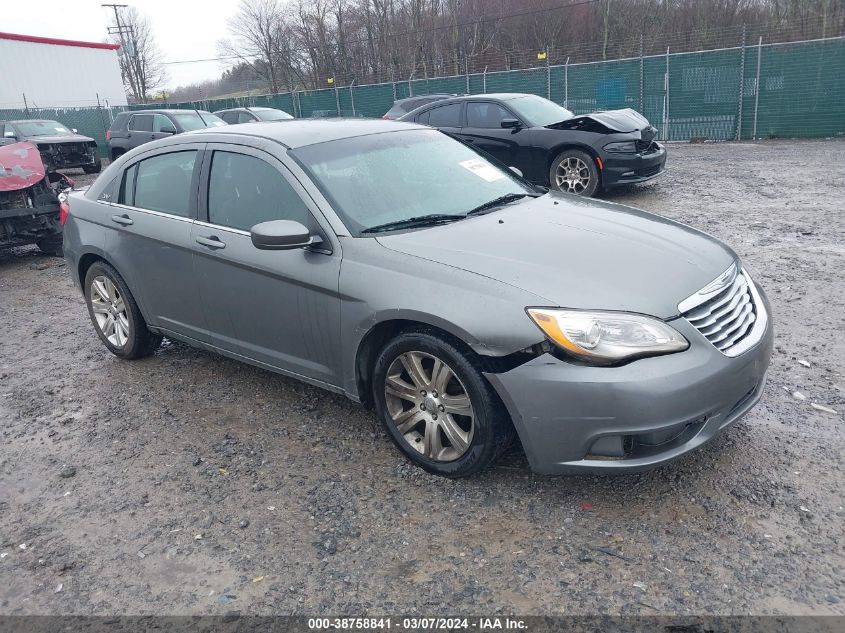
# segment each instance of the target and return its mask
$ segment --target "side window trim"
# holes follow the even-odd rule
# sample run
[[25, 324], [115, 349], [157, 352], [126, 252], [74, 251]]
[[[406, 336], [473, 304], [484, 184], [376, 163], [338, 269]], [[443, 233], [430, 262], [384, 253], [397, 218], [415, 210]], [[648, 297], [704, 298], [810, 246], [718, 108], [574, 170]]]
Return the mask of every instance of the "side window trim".
[[[157, 148], [137, 156], [131, 163], [123, 167], [121, 177], [116, 179], [117, 183], [117, 198], [113, 206], [149, 214], [171, 218], [182, 221], [193, 222], [197, 219], [198, 203], [197, 189], [200, 181], [200, 165], [204, 165], [206, 160], [205, 156], [211, 152], [206, 152], [207, 143], [187, 143]], [[119, 202], [120, 189], [126, 172], [144, 160], [164, 154], [182, 151], [197, 151], [190, 185], [189, 212], [187, 217], [125, 204]], [[136, 169], [133, 178], [133, 203], [138, 170]]]

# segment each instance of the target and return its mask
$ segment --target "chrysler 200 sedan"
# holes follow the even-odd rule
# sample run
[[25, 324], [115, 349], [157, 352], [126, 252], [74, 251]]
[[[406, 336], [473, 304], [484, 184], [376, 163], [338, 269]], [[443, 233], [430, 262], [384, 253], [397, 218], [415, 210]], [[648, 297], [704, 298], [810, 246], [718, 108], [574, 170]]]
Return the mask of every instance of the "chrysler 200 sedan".
[[321, 120], [247, 124], [193, 132], [146, 144], [115, 160], [87, 192], [72, 194], [64, 229], [64, 250], [99, 339], [116, 356], [132, 360], [152, 353], [165, 336], [306, 381], [372, 406], [393, 442], [414, 462], [430, 472], [452, 477], [471, 475], [490, 465], [517, 436], [533, 469], [541, 473], [642, 470], [678, 457], [710, 440], [746, 413], [760, 398], [772, 348], [772, 326], [766, 297], [728, 246], [692, 228], [642, 211], [556, 192], [544, 193], [508, 169], [437, 130], [413, 124], [384, 121]]

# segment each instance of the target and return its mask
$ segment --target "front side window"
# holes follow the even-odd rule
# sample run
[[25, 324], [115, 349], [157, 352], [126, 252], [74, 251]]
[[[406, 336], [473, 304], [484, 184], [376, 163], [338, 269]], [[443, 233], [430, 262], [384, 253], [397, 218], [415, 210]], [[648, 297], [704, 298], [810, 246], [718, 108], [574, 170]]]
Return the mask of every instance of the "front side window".
[[310, 212], [301, 198], [280, 172], [266, 162], [253, 156], [223, 151], [215, 151], [212, 159], [208, 190], [208, 210], [210, 223], [227, 227], [248, 231], [258, 223], [274, 220], [294, 220], [310, 228], [313, 224]]
[[498, 104], [490, 102], [469, 102], [467, 105], [467, 127], [472, 128], [501, 128], [501, 121], [505, 119], [511, 119], [516, 118], [510, 112]]
[[[126, 204], [140, 208], [166, 213], [183, 217], [190, 217], [191, 182], [196, 158], [196, 149], [162, 154], [140, 161], [127, 171], [123, 183], [128, 192], [121, 195]], [[137, 169], [134, 179], [134, 193], [129, 193], [132, 179], [130, 173], [132, 169]]]
[[255, 117], [251, 114], [249, 112], [245, 112], [241, 111], [238, 115], [237, 123], [246, 123], [255, 121]]
[[289, 120], [295, 118], [283, 110], [269, 109], [263, 110], [253, 110], [252, 113], [261, 121], [266, 121]]
[[298, 160], [352, 233], [361, 236], [369, 229], [385, 224], [433, 214], [463, 215], [481, 205], [505, 195], [537, 195], [535, 191], [516, 178], [512, 172], [491, 162], [465, 145], [436, 130], [416, 129], [356, 137], [320, 143], [292, 150], [291, 154]]
[[227, 123], [219, 117], [208, 112], [202, 111], [186, 111], [182, 112], [173, 113], [173, 118], [177, 121], [184, 131], [189, 131], [225, 125]]
[[176, 128], [170, 119], [164, 115], [156, 114], [153, 121], [153, 132], [161, 132], [164, 130], [172, 130]]
[[135, 115], [131, 118], [129, 129], [133, 131], [138, 131], [153, 132], [153, 115]]
[[428, 124], [434, 127], [460, 127], [460, 119], [461, 103], [454, 103], [442, 106], [436, 107], [429, 111], [430, 115]]

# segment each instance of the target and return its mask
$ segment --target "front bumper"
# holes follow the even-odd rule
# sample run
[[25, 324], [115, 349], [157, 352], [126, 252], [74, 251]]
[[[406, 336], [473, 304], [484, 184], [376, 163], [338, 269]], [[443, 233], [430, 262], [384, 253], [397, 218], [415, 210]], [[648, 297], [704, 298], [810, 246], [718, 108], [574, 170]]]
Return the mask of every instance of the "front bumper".
[[738, 357], [730, 358], [721, 353], [683, 318], [671, 322], [692, 344], [685, 352], [638, 360], [622, 367], [591, 367], [564, 362], [546, 354], [505, 373], [485, 374], [506, 405], [533, 470], [545, 474], [580, 472], [633, 472], [646, 470], [677, 458], [707, 442], [750, 410], [761, 397], [772, 351], [773, 331], [771, 319], [762, 338], [756, 346]]
[[47, 144], [43, 143], [37, 145], [44, 164], [51, 170], [86, 167], [93, 167], [101, 162], [97, 148], [83, 143], [55, 143]]
[[645, 153], [627, 154], [603, 152], [601, 157], [603, 165], [601, 176], [602, 187], [611, 187], [644, 182], [653, 179], [665, 170], [667, 154], [664, 146], [656, 142], [652, 144], [656, 150]]

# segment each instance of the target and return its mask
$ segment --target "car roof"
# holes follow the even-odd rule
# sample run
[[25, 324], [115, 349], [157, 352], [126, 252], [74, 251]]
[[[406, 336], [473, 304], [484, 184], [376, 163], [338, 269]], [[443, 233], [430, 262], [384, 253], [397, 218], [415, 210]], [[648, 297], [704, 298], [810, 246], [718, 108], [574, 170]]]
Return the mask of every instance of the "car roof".
[[126, 114], [172, 114], [183, 113], [198, 112], [212, 114], [206, 110], [188, 109], [189, 108], [181, 109], [177, 108], [171, 109], [163, 109], [153, 109], [135, 110], [125, 111]]
[[408, 130], [425, 130], [430, 128], [418, 124], [379, 119], [362, 119], [327, 118], [323, 119], [299, 119], [279, 121], [246, 123], [230, 126], [222, 126], [193, 131], [180, 136], [185, 139], [204, 134], [229, 134], [259, 137], [272, 140], [292, 149], [325, 142], [389, 132]]
[[269, 110], [284, 111], [278, 108], [258, 106], [244, 106], [240, 107], [228, 108], [215, 111], [212, 113], [214, 114], [226, 112], [241, 111], [264, 111]]
[[463, 95], [452, 97], [447, 101], [483, 100], [486, 99], [490, 99], [502, 101], [506, 101], [521, 97], [538, 96], [527, 93], [482, 93], [484, 94]]
[[14, 124], [36, 122], [59, 122], [55, 119], [20, 119], [16, 120], [0, 120], [0, 123], [7, 123]]

